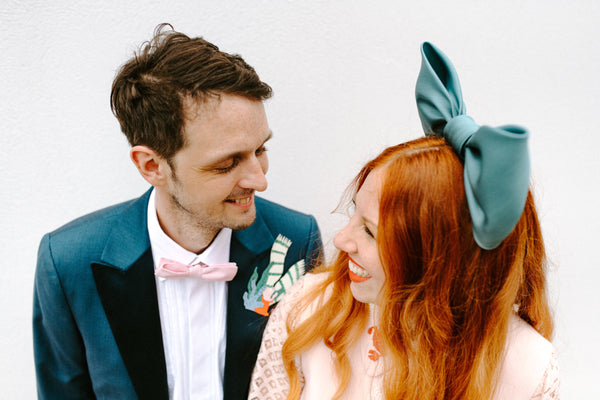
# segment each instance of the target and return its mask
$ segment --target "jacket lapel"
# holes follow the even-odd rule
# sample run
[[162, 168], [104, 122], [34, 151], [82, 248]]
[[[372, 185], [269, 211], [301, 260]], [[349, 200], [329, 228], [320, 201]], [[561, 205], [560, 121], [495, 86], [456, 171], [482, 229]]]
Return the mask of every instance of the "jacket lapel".
[[267, 226], [259, 210], [257, 208], [257, 218], [252, 226], [242, 231], [234, 231], [231, 242], [230, 255], [230, 260], [238, 264], [238, 272], [228, 286], [227, 329], [227, 339], [224, 390], [224, 399], [229, 400], [246, 398], [251, 374], [260, 345], [260, 338], [267, 321], [267, 318], [245, 308], [243, 298], [244, 294], [248, 288], [249, 282], [256, 266], [259, 276], [269, 263], [270, 250], [275, 238]]
[[139, 398], [168, 399], [168, 388], [161, 329], [152, 256], [147, 230], [147, 208], [149, 191], [143, 196], [135, 201], [122, 215], [115, 225], [105, 247], [101, 262], [92, 264], [92, 268], [97, 290], [116, 342], [134, 388]]

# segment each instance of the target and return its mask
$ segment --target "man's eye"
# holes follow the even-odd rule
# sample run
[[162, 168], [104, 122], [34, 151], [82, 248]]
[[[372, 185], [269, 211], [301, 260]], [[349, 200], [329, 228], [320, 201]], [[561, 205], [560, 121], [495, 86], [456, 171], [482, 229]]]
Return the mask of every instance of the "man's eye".
[[231, 163], [231, 164], [225, 167], [217, 167], [216, 166], [215, 171], [220, 174], [224, 174], [229, 172], [231, 171], [238, 165], [239, 161], [237, 158], [234, 158]]
[[260, 148], [256, 150], [255, 154], [258, 156], [264, 154], [268, 150], [266, 146], [264, 146], [260, 147]]

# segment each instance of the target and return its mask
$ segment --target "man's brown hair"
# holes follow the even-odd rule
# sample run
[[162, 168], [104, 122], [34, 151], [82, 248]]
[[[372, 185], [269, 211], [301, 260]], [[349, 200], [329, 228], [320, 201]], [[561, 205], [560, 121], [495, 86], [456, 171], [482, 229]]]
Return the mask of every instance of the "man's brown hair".
[[154, 150], [162, 157], [168, 160], [185, 145], [184, 127], [185, 123], [185, 100], [190, 99], [201, 102], [210, 97], [217, 97], [221, 94], [237, 95], [252, 100], [262, 101], [271, 97], [273, 91], [269, 85], [261, 81], [255, 70], [238, 55], [222, 52], [213, 44], [201, 38], [191, 38], [184, 34], [174, 31], [170, 24], [160, 24], [156, 29], [152, 40], [143, 44], [139, 52], [121, 67], [113, 83], [111, 93], [111, 108], [131, 146], [144, 145]]

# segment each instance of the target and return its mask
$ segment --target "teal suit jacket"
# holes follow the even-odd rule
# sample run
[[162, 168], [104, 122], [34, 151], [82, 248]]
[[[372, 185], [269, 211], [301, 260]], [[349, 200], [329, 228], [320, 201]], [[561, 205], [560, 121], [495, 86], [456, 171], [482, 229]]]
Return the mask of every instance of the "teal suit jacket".
[[[147, 230], [147, 208], [149, 191], [140, 198], [104, 209], [80, 218], [44, 236], [40, 245], [34, 285], [33, 328], [38, 395], [39, 399], [168, 399], [167, 379], [152, 257]], [[318, 263], [322, 253], [321, 236], [314, 217], [296, 212], [256, 197], [257, 219], [248, 229], [232, 232], [230, 260], [238, 264], [238, 273], [228, 285], [227, 336], [224, 388], [224, 400], [246, 399], [251, 374], [267, 318], [244, 308], [243, 295], [256, 266], [260, 272], [268, 265], [271, 247], [278, 233], [288, 237], [292, 243], [285, 260], [285, 269], [300, 259], [306, 259], [308, 269]]]

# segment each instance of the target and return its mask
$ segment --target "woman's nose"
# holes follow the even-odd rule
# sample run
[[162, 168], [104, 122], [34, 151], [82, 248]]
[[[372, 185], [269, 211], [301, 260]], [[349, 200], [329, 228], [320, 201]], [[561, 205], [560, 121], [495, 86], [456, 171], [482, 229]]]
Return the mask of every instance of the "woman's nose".
[[334, 238], [334, 245], [336, 248], [349, 254], [353, 254], [357, 252], [357, 247], [355, 242], [352, 237], [352, 228], [349, 222], [343, 229], [338, 232]]

